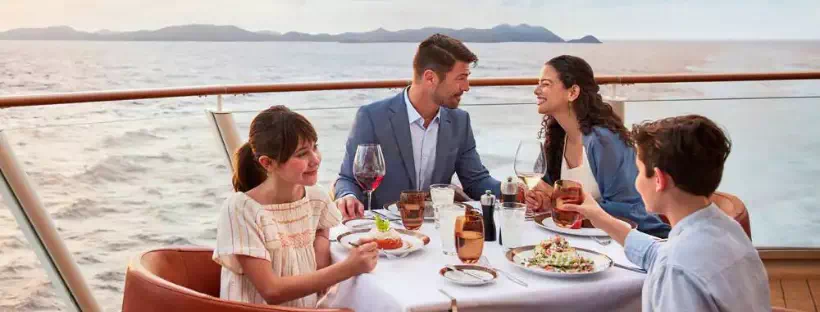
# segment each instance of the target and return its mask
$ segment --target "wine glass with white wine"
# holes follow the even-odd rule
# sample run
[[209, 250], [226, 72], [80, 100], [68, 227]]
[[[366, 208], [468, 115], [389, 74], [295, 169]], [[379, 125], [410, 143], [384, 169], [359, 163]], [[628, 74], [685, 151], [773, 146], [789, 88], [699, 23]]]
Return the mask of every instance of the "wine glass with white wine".
[[519, 143], [515, 157], [514, 170], [518, 178], [522, 180], [527, 186], [529, 190], [533, 189], [547, 172], [546, 159], [543, 150], [543, 143], [538, 140], [524, 140]]

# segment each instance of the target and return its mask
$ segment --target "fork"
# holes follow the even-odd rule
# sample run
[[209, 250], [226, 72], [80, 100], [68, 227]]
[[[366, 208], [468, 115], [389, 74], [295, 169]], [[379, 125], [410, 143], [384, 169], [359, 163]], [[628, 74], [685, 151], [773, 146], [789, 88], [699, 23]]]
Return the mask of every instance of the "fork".
[[448, 297], [451, 301], [450, 300], [450, 305], [451, 307], [449, 311], [456, 312], [458, 311], [457, 304], [457, 302], [455, 298], [443, 290], [444, 289], [439, 288], [438, 291]]
[[496, 267], [493, 267], [487, 257], [482, 255], [479, 260], [479, 263], [491, 268], [500, 273], [501, 273], [511, 281], [524, 287], [528, 287], [528, 284], [522, 280]]
[[[379, 249], [379, 253], [385, 255], [387, 259], [393, 259], [400, 258], [400, 256], [391, 254], [384, 251], [383, 249]], [[355, 242], [349, 242], [350, 245], [357, 248], [361, 246], [361, 245]]]
[[385, 219], [389, 221], [393, 224], [404, 227], [403, 226], [402, 222], [401, 224], [401, 219], [397, 219], [388, 217], [387, 215], [379, 211], [371, 210], [372, 213], [378, 215], [383, 219]]
[[595, 236], [591, 236], [594, 241], [603, 246], [609, 245], [611, 242], [611, 238], [607, 237], [606, 238], [602, 238]]

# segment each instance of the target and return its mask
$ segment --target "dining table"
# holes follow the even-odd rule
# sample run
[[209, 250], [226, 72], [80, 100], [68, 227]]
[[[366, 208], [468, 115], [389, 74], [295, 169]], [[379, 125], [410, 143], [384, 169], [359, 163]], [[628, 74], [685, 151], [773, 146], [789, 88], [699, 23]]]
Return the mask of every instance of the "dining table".
[[[433, 222], [425, 222], [418, 231], [430, 238], [430, 242], [421, 249], [400, 258], [381, 256], [375, 269], [371, 272], [348, 279], [334, 286], [321, 306], [350, 308], [356, 311], [486, 311], [640, 311], [642, 284], [646, 274], [614, 266], [592, 276], [551, 277], [533, 274], [517, 266], [506, 258], [504, 248], [497, 241], [485, 241], [482, 254], [485, 258], [482, 264], [498, 270], [500, 274], [491, 283], [477, 286], [463, 286], [444, 278], [439, 272], [448, 264], [463, 264], [457, 256], [443, 254], [438, 231]], [[522, 245], [533, 245], [557, 235], [565, 237], [571, 246], [597, 251], [610, 257], [615, 264], [635, 268], [627, 259], [622, 246], [615, 242], [588, 237], [560, 234], [541, 227], [531, 220], [522, 227], [523, 234]], [[349, 249], [332, 238], [331, 255], [333, 262], [344, 261]], [[331, 229], [331, 238], [352, 230], [344, 224]], [[514, 279], [522, 280], [527, 286], [516, 283]], [[382, 214], [389, 215], [389, 211], [381, 210]], [[400, 227], [400, 222], [394, 222], [393, 226]], [[500, 231], [503, 240], [503, 227]]]

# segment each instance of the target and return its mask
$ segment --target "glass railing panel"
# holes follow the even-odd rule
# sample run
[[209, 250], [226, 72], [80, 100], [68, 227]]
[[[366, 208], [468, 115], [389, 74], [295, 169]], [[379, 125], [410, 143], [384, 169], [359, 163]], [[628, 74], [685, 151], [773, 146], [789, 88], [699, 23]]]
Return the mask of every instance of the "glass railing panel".
[[[815, 225], [820, 222], [815, 207], [820, 195], [815, 194], [819, 184], [813, 180], [813, 172], [820, 170], [814, 167], [809, 157], [820, 151], [820, 128], [813, 126], [814, 121], [820, 119], [820, 99], [808, 92], [783, 98], [769, 98], [765, 95], [746, 94], [746, 99], [723, 99], [693, 100], [689, 98], [671, 98], [667, 101], [645, 98], [626, 103], [626, 124], [630, 125], [640, 121], [690, 113], [701, 114], [713, 119], [725, 128], [733, 141], [733, 151], [727, 162], [723, 182], [718, 190], [736, 195], [745, 203], [750, 215], [755, 246], [800, 247], [820, 248]], [[536, 106], [522, 94], [523, 87], [504, 87], [500, 88], [475, 88], [488, 94], [478, 96], [482, 102], [466, 102], [461, 107], [470, 113], [478, 150], [483, 161], [494, 177], [501, 178], [514, 174], [512, 166], [516, 147], [520, 140], [536, 138], [542, 117], [536, 113]], [[324, 159], [319, 182], [328, 187], [335, 179], [344, 153], [344, 146], [356, 109], [352, 108], [325, 110], [299, 110], [299, 105], [290, 106], [306, 115], [317, 127]], [[250, 120], [256, 115], [256, 111], [246, 111], [236, 115], [241, 135], [246, 138]], [[374, 95], [368, 98], [342, 99], [339, 105], [346, 107], [357, 99], [365, 104], [378, 99]], [[513, 100], [500, 101], [508, 92]]]
[[[224, 200], [230, 192], [230, 168], [202, 111], [133, 120], [116, 119], [98, 123], [61, 123], [9, 129], [5, 132], [44, 205], [96, 298], [104, 311], [117, 311], [121, 308], [126, 266], [131, 258], [150, 248], [184, 245], [214, 246], [218, 213]], [[14, 287], [15, 283], [0, 283], [0, 288], [8, 287], [3, 304], [24, 311], [60, 305], [61, 298], [54, 296], [45, 275], [33, 272], [38, 264], [33, 252], [20, 241], [20, 235], [6, 233], [14, 230], [14, 221], [6, 219], [7, 209], [0, 216], [1, 243], [4, 248], [0, 261], [12, 262], [0, 272], [0, 280], [33, 276], [38, 277], [24, 287]]]
[[691, 113], [707, 116], [725, 128], [733, 141], [733, 149], [727, 161], [723, 179], [719, 190], [736, 195], [744, 202], [750, 214], [753, 241], [756, 246], [800, 247], [820, 248], [820, 227], [816, 227], [820, 220], [818, 208], [820, 183], [815, 179], [820, 170], [812, 159], [820, 152], [820, 128], [816, 124], [820, 116], [820, 98], [781, 99], [627, 103], [627, 125], [644, 120]]
[[0, 197], [0, 251], [0, 302], [0, 311], [59, 311], [64, 310], [65, 304], [51, 285], [49, 278], [34, 252], [29, 245], [25, 237], [17, 225], [16, 220], [7, 207], [4, 198]]
[[[25, 168], [99, 301], [106, 310], [118, 310], [121, 303], [124, 269], [130, 257], [148, 248], [184, 244], [213, 245], [218, 209], [230, 191], [230, 171], [199, 104], [197, 109], [166, 110], [161, 114], [140, 114], [136, 108], [119, 107], [118, 116], [126, 119], [83, 121], [82, 115], [94, 115], [95, 108], [62, 118], [46, 115], [47, 123], [40, 124], [37, 113], [31, 110], [17, 111], [24, 120], [5, 129]], [[737, 195], [749, 208], [755, 246], [818, 247], [816, 224], [817, 183], [811, 179], [816, 171], [809, 157], [817, 153], [820, 130], [812, 124], [820, 115], [820, 102], [814, 98], [655, 101], [648, 97], [626, 104], [626, 124], [687, 113], [705, 114], [726, 128], [735, 143], [720, 190]], [[259, 111], [271, 105], [285, 104], [308, 117], [317, 129], [323, 154], [320, 183], [328, 188], [336, 178], [344, 153], [344, 145], [358, 106], [396, 94], [399, 89], [292, 93], [272, 95], [230, 96], [225, 98], [225, 109], [237, 111], [235, 115], [241, 138], [246, 139], [250, 121]], [[518, 141], [535, 138], [540, 128], [541, 116], [537, 114], [528, 87], [501, 87], [497, 88], [476, 88], [462, 106], [470, 115], [479, 153], [492, 175], [499, 179], [513, 174], [512, 163]], [[41, 307], [58, 309], [62, 303], [52, 294], [45, 274], [37, 269], [36, 259], [14, 227], [13, 219], [5, 209], [0, 215], [2, 245], [11, 247], [0, 258], [13, 266], [0, 274], [0, 279], [12, 280], [33, 278], [40, 281], [27, 288], [9, 288], [3, 306], [35, 310]]]

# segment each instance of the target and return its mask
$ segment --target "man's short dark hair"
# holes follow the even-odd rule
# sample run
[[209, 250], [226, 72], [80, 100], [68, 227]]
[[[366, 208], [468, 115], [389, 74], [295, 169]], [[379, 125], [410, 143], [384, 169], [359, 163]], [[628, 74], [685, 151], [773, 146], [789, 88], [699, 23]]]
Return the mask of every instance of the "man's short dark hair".
[[632, 135], [638, 150], [638, 156], [644, 165], [647, 178], [654, 176], [654, 167], [670, 175], [678, 188], [689, 193], [700, 196], [709, 196], [715, 192], [721, 181], [725, 162], [731, 150], [731, 142], [720, 127], [708, 118], [698, 115], [688, 115], [662, 119], [633, 126]]
[[451, 71], [456, 62], [476, 63], [478, 60], [477, 56], [472, 52], [460, 41], [449, 36], [437, 33], [429, 37], [420, 43], [413, 61], [414, 75], [417, 79], [428, 69], [434, 71], [440, 79], [444, 79], [447, 72]]

